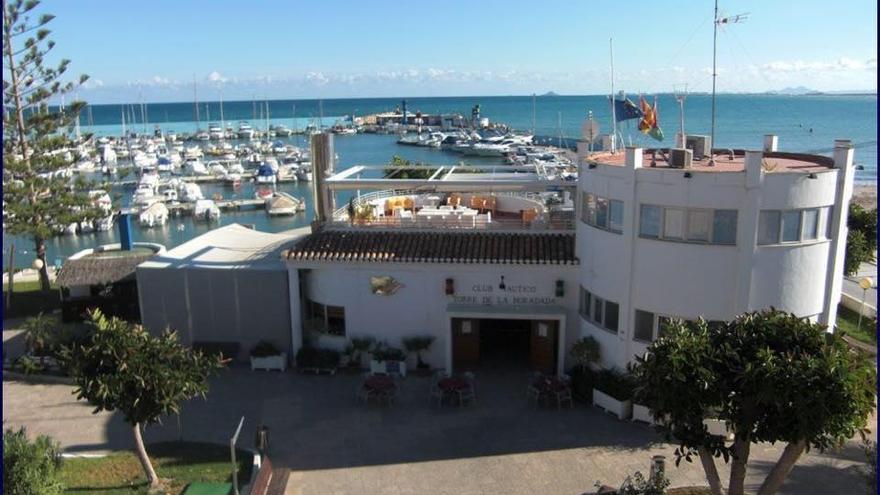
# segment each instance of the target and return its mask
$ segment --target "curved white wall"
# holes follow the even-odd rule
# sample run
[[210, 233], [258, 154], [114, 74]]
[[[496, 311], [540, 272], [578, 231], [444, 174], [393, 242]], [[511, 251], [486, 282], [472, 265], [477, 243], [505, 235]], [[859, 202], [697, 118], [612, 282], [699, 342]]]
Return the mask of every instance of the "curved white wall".
[[[761, 165], [761, 153], [747, 155], [746, 170], [738, 172], [689, 170], [691, 177], [685, 177], [685, 170], [643, 167], [637, 157], [641, 152], [627, 150], [629, 163], [623, 166], [594, 163], [594, 167], [581, 166], [578, 189], [577, 251], [581, 262], [580, 283], [588, 291], [620, 304], [619, 329], [617, 336], [580, 318], [582, 335], [593, 335], [602, 344], [604, 364], [622, 367], [647, 348], [647, 344], [633, 340], [634, 310], [639, 309], [659, 314], [691, 318], [702, 316], [709, 320], [727, 320], [745, 311], [758, 310], [772, 306], [803, 316], [829, 315], [829, 308], [836, 306], [831, 274], [835, 273], [839, 243], [834, 239], [845, 239], [845, 227], [838, 228], [841, 221], [845, 224], [847, 174], [842, 174], [840, 169], [851, 166], [851, 149], [848, 164], [843, 154], [835, 157], [835, 167], [815, 173], [813, 178], [803, 171], [766, 172]], [[701, 244], [639, 238], [639, 211], [641, 203], [669, 207], [737, 210], [737, 245]], [[832, 239], [821, 238], [796, 244], [756, 245], [759, 211], [819, 208], [831, 206]], [[581, 195], [589, 192], [605, 198], [624, 201], [624, 225], [622, 234], [612, 233], [580, 222]]]

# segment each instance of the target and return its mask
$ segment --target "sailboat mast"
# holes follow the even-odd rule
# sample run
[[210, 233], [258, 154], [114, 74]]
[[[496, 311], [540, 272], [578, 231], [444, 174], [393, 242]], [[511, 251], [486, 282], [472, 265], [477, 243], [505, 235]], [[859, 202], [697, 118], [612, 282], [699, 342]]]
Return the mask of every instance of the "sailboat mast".
[[[718, 0], [715, 0], [714, 8], [713, 31], [713, 59], [712, 82], [711, 116], [710, 148], [716, 147], [715, 136], [716, 102], [716, 84], [717, 72], [716, 68], [717, 50], [718, 11]], [[715, 166], [714, 155], [710, 149], [710, 155], [709, 166]]]
[[532, 95], [532, 135], [534, 136], [536, 132], [536, 95], [534, 92]]
[[617, 146], [616, 148], [617, 127], [615, 98], [614, 83], [613, 54], [613, 38], [609, 38], [610, 50], [610, 69], [611, 73], [610, 77], [611, 81], [611, 108], [612, 124], [611, 151], [612, 153], [616, 152]]
[[197, 95], [197, 86], [195, 74], [193, 78], [194, 84], [194, 102], [196, 122], [196, 130], [198, 131], [200, 127], [200, 119], [198, 102]]
[[223, 110], [223, 100], [222, 89], [220, 92], [220, 108], [221, 130], [221, 136], [225, 138], [226, 129]]

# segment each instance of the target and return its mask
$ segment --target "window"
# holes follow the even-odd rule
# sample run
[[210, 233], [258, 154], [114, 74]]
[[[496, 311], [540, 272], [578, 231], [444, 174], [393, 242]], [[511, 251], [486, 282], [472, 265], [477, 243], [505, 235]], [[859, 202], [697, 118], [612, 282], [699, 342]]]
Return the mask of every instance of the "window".
[[585, 319], [600, 327], [616, 333], [619, 325], [619, 305], [614, 302], [608, 301], [591, 293], [582, 287], [579, 308], [580, 315]]
[[310, 330], [331, 335], [345, 336], [346, 329], [345, 320], [344, 307], [325, 305], [312, 301], [306, 299], [306, 325]]
[[679, 240], [684, 238], [684, 210], [676, 208], [664, 208], [663, 225], [663, 238], [668, 239]]
[[597, 197], [596, 202], [596, 219], [594, 225], [600, 228], [606, 229], [608, 226], [608, 200], [604, 198]]
[[661, 213], [661, 209], [659, 206], [647, 205], [641, 205], [640, 212], [640, 235], [644, 237], [655, 238], [660, 238]]
[[761, 210], [759, 220], [758, 244], [762, 245], [782, 243], [791, 243], [815, 240], [819, 238], [820, 222], [824, 220], [825, 237], [830, 239], [831, 231], [830, 207], [797, 210]]
[[653, 340], [654, 320], [654, 314], [649, 312], [636, 309], [635, 314], [635, 325], [633, 338], [640, 341], [649, 342]]
[[714, 210], [712, 232], [713, 230], [712, 241], [715, 244], [736, 244], [737, 226], [737, 210]]
[[604, 300], [598, 297], [594, 297], [593, 312], [593, 321], [600, 324], [603, 322], [603, 318]]
[[622, 233], [624, 209], [623, 202], [619, 200], [610, 200], [609, 217], [609, 230], [616, 233]]
[[759, 218], [758, 235], [758, 245], [774, 244], [779, 242], [780, 212], [772, 210], [765, 210], [760, 212]]
[[701, 243], [710, 243], [722, 245], [736, 245], [737, 221], [738, 214], [737, 210], [717, 210], [697, 208], [665, 207], [644, 204], [640, 206], [640, 237], [686, 242]]
[[617, 303], [606, 301], [605, 304], [605, 318], [604, 325], [606, 329], [616, 332], [618, 331], [619, 313], [619, 306]]
[[623, 219], [623, 202], [619, 200], [614, 200], [598, 196], [591, 193], [583, 193], [581, 220], [589, 225], [616, 233], [622, 233]]
[[812, 240], [817, 239], [818, 235], [819, 209], [811, 209], [803, 211], [803, 231], [802, 238], [805, 240]]
[[710, 217], [710, 210], [688, 210], [687, 240], [697, 242], [709, 242]]
[[796, 242], [799, 240], [800, 232], [800, 219], [801, 211], [787, 211], [782, 214], [782, 242]]

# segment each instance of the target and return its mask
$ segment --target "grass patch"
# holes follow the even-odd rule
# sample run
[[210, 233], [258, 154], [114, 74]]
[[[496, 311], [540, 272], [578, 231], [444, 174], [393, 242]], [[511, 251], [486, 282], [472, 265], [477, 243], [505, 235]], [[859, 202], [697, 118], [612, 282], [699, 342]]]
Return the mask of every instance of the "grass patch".
[[[169, 495], [180, 495], [191, 482], [232, 482], [229, 448], [221, 445], [184, 442], [167, 442], [148, 445], [147, 451], [160, 478], [170, 480], [165, 493]], [[70, 494], [133, 495], [147, 494], [148, 489], [145, 476], [134, 452], [120, 452], [101, 458], [83, 458], [65, 459], [62, 469], [62, 479], [66, 488], [65, 493]], [[251, 478], [252, 456], [249, 452], [239, 450], [236, 455], [239, 466], [238, 475], [241, 486]]]
[[855, 311], [849, 309], [843, 306], [839, 306], [837, 316], [837, 327], [839, 331], [843, 331], [847, 335], [861, 342], [872, 345], [877, 345], [877, 336], [875, 323], [873, 318], [862, 317], [860, 329], [858, 326], [859, 314]]
[[49, 314], [56, 310], [61, 308], [60, 293], [58, 286], [53, 283], [50, 285], [51, 289], [48, 293], [43, 293], [40, 289], [40, 284], [38, 280], [32, 281], [15, 281], [14, 284], [10, 307], [6, 308], [7, 284], [3, 284], [3, 290], [4, 318], [16, 318], [34, 316], [41, 312]]

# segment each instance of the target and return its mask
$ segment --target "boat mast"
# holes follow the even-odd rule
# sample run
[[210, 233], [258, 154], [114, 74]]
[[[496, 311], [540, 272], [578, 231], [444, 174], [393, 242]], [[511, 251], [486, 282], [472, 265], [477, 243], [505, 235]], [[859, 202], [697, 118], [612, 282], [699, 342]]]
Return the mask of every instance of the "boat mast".
[[532, 95], [532, 134], [534, 137], [536, 130], [536, 95], [534, 92]]
[[200, 127], [200, 120], [198, 103], [197, 94], [197, 86], [195, 74], [193, 78], [194, 86], [194, 102], [196, 122], [196, 131], [198, 131]]
[[617, 148], [616, 145], [617, 130], [616, 119], [616, 111], [614, 85], [613, 53], [613, 38], [609, 38], [610, 50], [611, 92], [611, 105], [612, 125], [611, 152], [615, 153]]
[[221, 129], [221, 138], [225, 138], [226, 133], [224, 116], [223, 109], [223, 103], [222, 88], [220, 91], [220, 107]]

